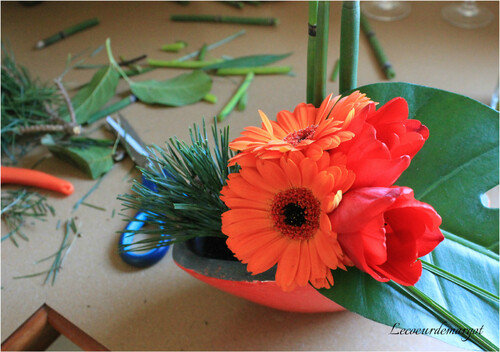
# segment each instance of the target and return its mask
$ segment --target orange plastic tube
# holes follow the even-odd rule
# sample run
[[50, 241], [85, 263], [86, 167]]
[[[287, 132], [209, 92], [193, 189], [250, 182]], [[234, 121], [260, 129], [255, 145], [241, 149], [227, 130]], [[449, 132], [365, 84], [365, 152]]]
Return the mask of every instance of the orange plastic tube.
[[68, 181], [64, 180], [40, 171], [29, 169], [1, 166], [1, 184], [16, 184], [41, 188], [58, 192], [67, 195], [73, 194], [74, 189], [73, 184]]

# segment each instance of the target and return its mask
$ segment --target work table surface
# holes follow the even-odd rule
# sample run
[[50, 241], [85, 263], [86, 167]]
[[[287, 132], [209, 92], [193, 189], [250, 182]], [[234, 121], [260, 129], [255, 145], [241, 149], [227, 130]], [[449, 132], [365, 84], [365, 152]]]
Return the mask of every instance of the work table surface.
[[[1, 336], [3, 341], [45, 302], [110, 350], [447, 350], [455, 348], [428, 336], [399, 336], [390, 334], [391, 328], [368, 320], [351, 312], [312, 314], [288, 313], [260, 306], [220, 291], [194, 279], [176, 266], [169, 252], [161, 262], [147, 269], [135, 269], [122, 262], [117, 251], [118, 232], [125, 226], [118, 195], [130, 192], [130, 159], [117, 163], [87, 200], [105, 211], [83, 206], [73, 211], [73, 205], [95, 185], [96, 181], [88, 178], [75, 168], [51, 156], [47, 149], [39, 147], [22, 159], [20, 166], [29, 167], [47, 155], [37, 169], [65, 178], [74, 184], [76, 192], [66, 197], [47, 191], [47, 202], [55, 208], [55, 215], [26, 225], [24, 229], [30, 241], [19, 240], [19, 248], [8, 240], [2, 243], [2, 291]], [[291, 110], [305, 99], [308, 5], [304, 2], [265, 2], [258, 6], [247, 5], [240, 10], [218, 2], [191, 2], [185, 6], [172, 2], [42, 2], [35, 6], [24, 6], [17, 2], [2, 2], [1, 21], [2, 41], [10, 45], [17, 62], [27, 67], [32, 75], [49, 84], [64, 71], [68, 55], [98, 48], [110, 37], [114, 55], [130, 58], [145, 54], [150, 58], [169, 60], [198, 49], [205, 43], [213, 43], [245, 28], [246, 34], [210, 52], [212, 57], [294, 53], [281, 63], [293, 66], [294, 76], [256, 76], [250, 87], [248, 105], [244, 112], [234, 111], [221, 125], [231, 125], [231, 138], [236, 138], [245, 126], [259, 124], [258, 108], [273, 119], [280, 110]], [[495, 14], [494, 22], [484, 28], [469, 30], [453, 27], [442, 19], [440, 11], [446, 2], [412, 2], [412, 11], [406, 19], [392, 22], [370, 21], [396, 71], [396, 80], [439, 88], [466, 95], [488, 104], [498, 81], [498, 2], [480, 2]], [[238, 87], [243, 77], [214, 77], [212, 93], [220, 98], [216, 104], [202, 102], [179, 108], [154, 106], [136, 103], [121, 111], [147, 143], [161, 145], [173, 135], [185, 140], [189, 137], [188, 127], [205, 119], [209, 125]], [[20, 279], [14, 277], [46, 270], [50, 263], [33, 264], [58, 250], [64, 234], [63, 226], [56, 230], [56, 223], [74, 216], [82, 234], [75, 240], [54, 285], [43, 284], [44, 276]], [[230, 24], [172, 22], [169, 15], [186, 13], [273, 17], [279, 18], [279, 25], [273, 27]], [[361, 37], [358, 77], [359, 85], [386, 81], [364, 36]], [[100, 24], [40, 50], [33, 49], [37, 41], [72, 25], [92, 17], [99, 18]], [[332, 2], [328, 66], [330, 71], [339, 54], [340, 2]], [[75, 87], [89, 81], [95, 70], [70, 70], [63, 80], [68, 87]], [[186, 71], [176, 69], [157, 69], [132, 80], [167, 79]], [[186, 41], [190, 45], [178, 54], [159, 51], [160, 46], [177, 40]], [[128, 95], [128, 85], [122, 79], [113, 102]], [[103, 49], [97, 56], [87, 59], [85, 63], [92, 64], [109, 62]], [[95, 129], [92, 136], [111, 137], [101, 126], [102, 120], [88, 128]], [[328, 81], [327, 91], [338, 94], [338, 84]], [[2, 234], [7, 229], [2, 222]]]

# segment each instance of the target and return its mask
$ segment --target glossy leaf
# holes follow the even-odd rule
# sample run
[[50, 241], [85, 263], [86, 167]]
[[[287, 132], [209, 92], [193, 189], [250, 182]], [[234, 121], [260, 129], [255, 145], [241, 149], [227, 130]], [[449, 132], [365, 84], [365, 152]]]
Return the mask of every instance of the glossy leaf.
[[[442, 228], [446, 238], [425, 260], [497, 296], [499, 292], [499, 268], [498, 255], [483, 248], [488, 247], [498, 252], [498, 210], [484, 208], [480, 201], [480, 195], [498, 183], [498, 113], [485, 105], [466, 97], [437, 89], [402, 83], [379, 83], [358, 88], [381, 105], [397, 96], [402, 96], [408, 101], [411, 118], [419, 119], [430, 129], [430, 138], [395, 184], [413, 188], [417, 198], [432, 205], [443, 218]], [[430, 335], [463, 348], [478, 349], [476, 345], [457, 334], [447, 334], [437, 333], [443, 322], [407, 295], [391, 285], [379, 282], [355, 268], [349, 268], [347, 272], [340, 270], [333, 271], [335, 286], [328, 290], [319, 290], [326, 296], [350, 310], [368, 318], [388, 325], [388, 333], [397, 332], [402, 328], [436, 328]], [[431, 273], [424, 271], [421, 278], [414, 286], [471, 327], [481, 330], [482, 335], [498, 346], [499, 342], [499, 327], [498, 302], [493, 302]]]
[[[72, 104], [75, 111], [76, 119], [79, 124], [85, 123], [91, 115], [100, 110], [115, 94], [119, 79], [119, 73], [111, 66], [109, 65], [102, 68], [96, 72], [89, 83], [79, 90], [72, 100]], [[64, 119], [69, 121], [69, 115], [65, 107], [65, 112], [62, 114]]]
[[204, 67], [203, 70], [208, 70], [224, 68], [230, 68], [253, 67], [264, 66], [281, 60], [291, 55], [293, 53], [285, 53], [287, 54], [273, 55], [254, 55], [236, 58], [235, 59], [227, 60]]
[[72, 138], [68, 143], [57, 142], [49, 135], [42, 137], [42, 144], [48, 147], [49, 151], [57, 157], [73, 165], [93, 179], [95, 179], [109, 171], [114, 164], [112, 156], [112, 149], [113, 141], [87, 138], [81, 137]]
[[212, 84], [212, 80], [208, 75], [201, 71], [197, 70], [187, 74], [183, 74], [172, 79], [164, 81], [158, 81], [152, 80], [139, 82], [131, 84], [132, 93], [140, 100], [145, 103], [152, 104], [159, 104], [171, 106], [181, 106], [191, 104], [197, 102], [210, 92]]

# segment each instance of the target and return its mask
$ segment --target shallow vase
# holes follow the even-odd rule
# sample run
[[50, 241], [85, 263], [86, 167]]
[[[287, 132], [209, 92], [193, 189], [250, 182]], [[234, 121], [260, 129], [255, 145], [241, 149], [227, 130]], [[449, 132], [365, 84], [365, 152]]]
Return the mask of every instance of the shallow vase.
[[234, 259], [234, 258], [225, 245], [224, 239], [220, 238], [201, 237], [182, 243], [176, 243], [173, 247], [173, 259], [178, 266], [192, 276], [212, 286], [236, 296], [241, 297], [258, 304], [277, 309], [292, 312], [312, 313], [325, 312], [336, 312], [345, 310], [344, 308], [322, 295], [310, 285], [299, 287], [290, 292], [283, 292], [274, 280], [276, 267], [257, 275], [251, 275], [246, 269], [246, 265]]

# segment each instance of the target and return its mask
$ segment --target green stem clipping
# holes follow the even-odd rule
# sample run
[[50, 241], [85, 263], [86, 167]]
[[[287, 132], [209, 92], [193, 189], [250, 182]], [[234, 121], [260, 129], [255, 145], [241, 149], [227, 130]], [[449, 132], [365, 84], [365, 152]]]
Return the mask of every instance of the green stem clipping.
[[380, 43], [367, 18], [361, 13], [360, 18], [361, 29], [367, 38], [379, 64], [387, 79], [391, 79], [395, 77], [395, 72], [384, 51]]
[[357, 86], [357, 73], [359, 46], [360, 16], [360, 8], [359, 1], [344, 1], [342, 6], [341, 21], [340, 54], [339, 90], [340, 93], [353, 89]]
[[306, 102], [312, 104], [314, 100], [314, 85], [315, 87], [314, 78], [314, 68], [316, 52], [316, 41], [317, 25], [318, 5], [318, 1], [310, 1], [309, 4], [308, 36], [307, 61], [307, 72], [306, 95]]
[[220, 113], [217, 117], [217, 121], [220, 122], [224, 120], [230, 113], [238, 103], [246, 92], [250, 84], [254, 77], [254, 73], [250, 71], [246, 76], [244, 80], [234, 95]]
[[316, 52], [314, 70], [314, 93], [313, 104], [317, 107], [319, 107], [326, 96], [327, 67], [328, 45], [329, 23], [329, 19], [330, 1], [320, 1], [318, 4], [318, 18], [316, 38]]

